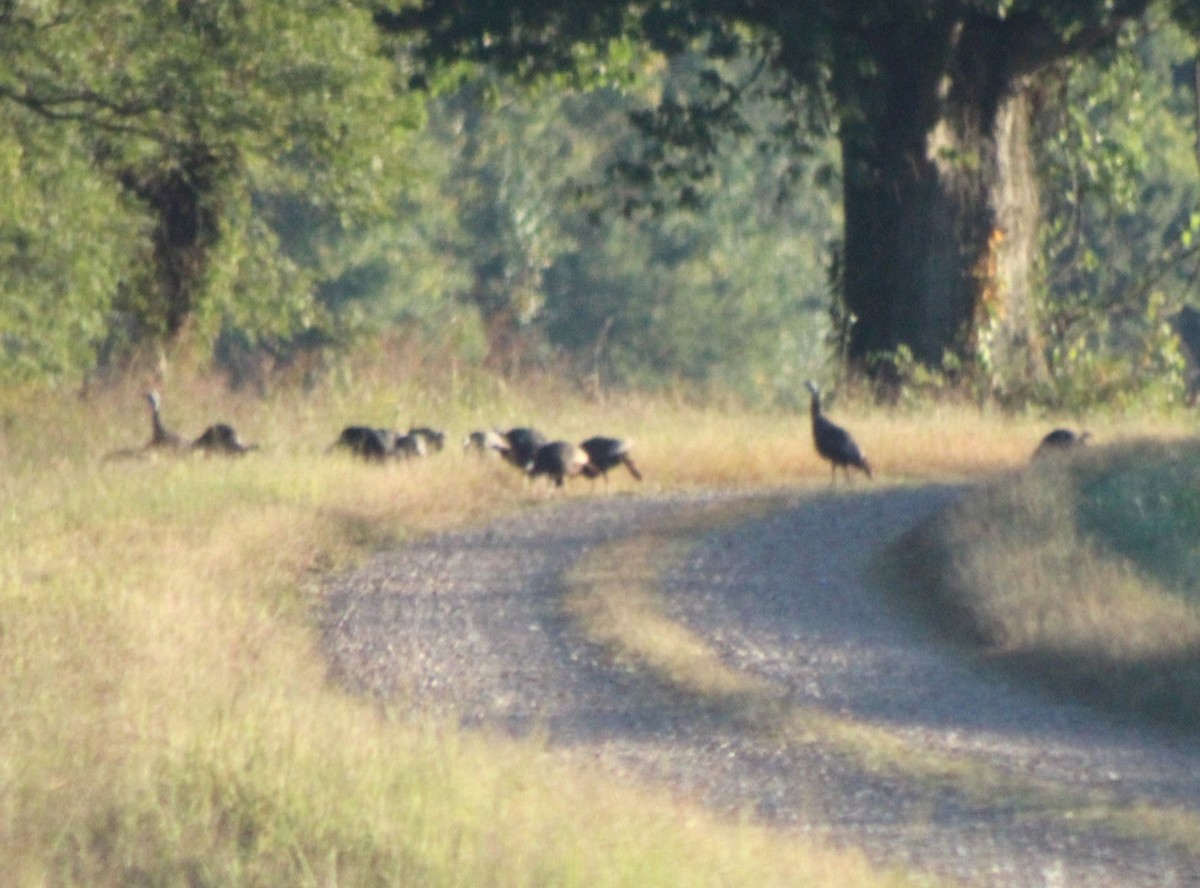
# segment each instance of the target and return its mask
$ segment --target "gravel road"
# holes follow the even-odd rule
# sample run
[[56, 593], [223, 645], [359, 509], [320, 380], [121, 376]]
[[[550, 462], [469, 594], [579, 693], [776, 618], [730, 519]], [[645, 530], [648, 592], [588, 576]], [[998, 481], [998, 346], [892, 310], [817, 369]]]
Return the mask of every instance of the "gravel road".
[[485, 527], [447, 533], [378, 557], [330, 584], [326, 597], [325, 640], [334, 676], [355, 691], [450, 715], [464, 724], [520, 734], [536, 729], [566, 755], [581, 755], [628, 779], [657, 782], [715, 808], [862, 850], [881, 864], [900, 864], [970, 886], [1200, 886], [1200, 859], [1159, 839], [1123, 837], [1113, 825], [1139, 804], [1200, 814], [1200, 743], [1050, 697], [944, 644], [869, 579], [867, 568], [880, 548], [970, 488], [929, 486], [789, 495], [769, 514], [707, 535], [667, 572], [660, 589], [667, 614], [707, 639], [728, 665], [766, 681], [792, 704], [884, 730], [917, 749], [957, 756], [1017, 786], [1037, 785], [1037, 792], [987, 796], [959, 786], [874, 766], [821, 742], [779, 739], [687, 698], [605, 655], [561, 616], [563, 576], [581, 556], [707, 503], [751, 495], [734, 492], [569, 497], [545, 502]]

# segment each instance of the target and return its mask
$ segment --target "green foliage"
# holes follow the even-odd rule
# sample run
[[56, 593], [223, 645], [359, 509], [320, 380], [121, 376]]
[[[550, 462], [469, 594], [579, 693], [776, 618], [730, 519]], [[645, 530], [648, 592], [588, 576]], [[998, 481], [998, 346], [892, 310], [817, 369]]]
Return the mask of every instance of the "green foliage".
[[196, 332], [202, 341], [213, 342], [223, 330], [235, 330], [256, 340], [288, 337], [296, 332], [324, 326], [327, 322], [314, 298], [318, 269], [301, 265], [283, 250], [279, 233], [260, 215], [255, 213], [250, 194], [230, 194], [226, 202], [219, 237], [211, 255], [204, 288], [207, 295], [196, 308]]
[[1200, 486], [1200, 448], [1194, 445], [1147, 445], [1124, 452], [1097, 472], [1095, 465], [1080, 468], [1080, 496], [1077, 508], [1081, 528], [1101, 541], [1102, 545], [1132, 560], [1139, 570], [1157, 579], [1163, 586], [1200, 606], [1200, 590], [1196, 582], [1200, 575], [1200, 499], [1195, 495]]
[[958, 356], [947, 351], [938, 367], [930, 367], [918, 360], [908, 346], [902, 345], [893, 351], [875, 355], [871, 359], [873, 363], [887, 367], [888, 376], [892, 381], [891, 396], [896, 402], [915, 406], [943, 399], [973, 382], [963, 371]]
[[[829, 362], [831, 322], [842, 340], [833, 360], [844, 361], [854, 325], [826, 317], [834, 229], [844, 223], [836, 194], [841, 160], [827, 132], [836, 112], [846, 133], [856, 124], [854, 98], [832, 88], [830, 52], [845, 50], [811, 2], [813, 28], [781, 35], [774, 15], [732, 25], [714, 9], [546, 8], [504, 3], [468, 11], [434, 2], [374, 18], [362, 5], [114, 0], [98, 12], [65, 2], [15, 4], [0, 20], [0, 331], [0, 377], [77, 376], [144, 340], [184, 333], [197, 352], [261, 349], [282, 360], [304, 349], [347, 350], [394, 327], [435, 341], [463, 360], [506, 368], [564, 366], [602, 386], [689, 383], [761, 400], [788, 400], [800, 382]], [[1178, 76], [1196, 48], [1183, 33], [1153, 18], [1149, 27], [1089, 64], [1064, 67], [1048, 95], [1040, 139], [1049, 224], [1044, 330], [1053, 383], [1030, 396], [1074, 406], [1136, 396], [1179, 397], [1182, 359], [1165, 322], [1184, 297], [1200, 253], [1190, 85]], [[893, 356], [909, 387], [941, 389], [972, 380], [957, 354], [932, 372], [904, 344]], [[1051, 4], [1066, 31], [1088, 18], [1086, 4]], [[491, 36], [469, 49], [442, 39], [479, 26]], [[547, 26], [516, 34], [509, 27], [522, 9]], [[910, 12], [880, 8], [862, 17], [903, 24]], [[434, 89], [428, 111], [407, 83], [422, 80]], [[1016, 15], [1025, 4], [1013, 2], [975, 11]], [[441, 69], [422, 64], [432, 57], [456, 59]], [[530, 58], [530, 40], [548, 54]]]
[[834, 164], [831, 144], [809, 161], [797, 189], [804, 201], [780, 201], [780, 183], [795, 162], [734, 139], [723, 142], [712, 164], [723, 190], [697, 212], [665, 202], [657, 213], [622, 214], [630, 184], [610, 178], [614, 163], [636, 151], [642, 137], [629, 122], [629, 113], [645, 107], [645, 97], [669, 88], [682, 91], [690, 74], [651, 68], [627, 91], [601, 89], [582, 94], [538, 91], [532, 98], [499, 79], [479, 79], [430, 105], [430, 153], [451, 158], [442, 189], [442, 204], [455, 210], [426, 239], [439, 237], [470, 273], [454, 292], [458, 306], [475, 313], [488, 336], [489, 361], [502, 368], [566, 360], [591, 384], [656, 386], [675, 379], [737, 393], [754, 401], [785, 399], [822, 363], [827, 294], [825, 246], [835, 222], [836, 203], [826, 170]]
[[[979, 348], [983, 372], [993, 374], [1019, 362], [1006, 354], [1037, 338], [1024, 307], [990, 318], [994, 331], [965, 330], [945, 316], [978, 318], [982, 296], [970, 263], [985, 253], [994, 227], [993, 208], [983, 196], [1016, 184], [992, 164], [998, 134], [990, 130], [997, 99], [1044, 65], [1105, 45], [1122, 26], [1142, 15], [1144, 6], [1095, 0], [874, 4], [813, 1], [788, 4], [577, 4], [569, 9], [540, 1], [463, 5], [425, 0], [378, 15], [384, 29], [411, 38], [416, 57], [436, 71], [439, 64], [483, 63], [524, 79], [579, 70], [579, 61], [612, 42], [638, 42], [663, 57], [665, 66], [691, 67], [694, 78], [682, 90], [668, 80], [633, 117], [645, 142], [621, 161], [623, 207], [664, 209], [668, 204], [654, 186], [664, 187], [672, 202], [700, 209], [726, 186], [722, 153], [729, 138], [773, 146], [800, 160], [792, 169], [799, 182], [809, 173], [803, 159], [832, 131], [840, 140], [853, 211], [844, 215], [846, 258], [852, 272], [841, 277], [848, 307], [857, 317], [848, 340], [847, 357], [861, 369], [881, 353], [905, 344], [924, 363], [935, 364], [947, 349], [965, 364]], [[1126, 133], [1104, 143], [1087, 143], [1086, 173], [1100, 187], [1129, 201], [1133, 192], [1121, 189], [1140, 153], [1124, 144], [1140, 124], [1131, 118]], [[937, 131], [942, 169], [954, 168], [957, 175], [944, 177], [931, 168], [914, 177], [930, 187], [913, 187], [912, 169], [934, 161], [919, 145]], [[1081, 115], [1105, 114], [1119, 96], [1102, 93]], [[924, 235], [903, 220], [951, 216]], [[1021, 243], [1012, 261], [1027, 261], [1029, 243]], [[896, 199], [908, 210], [895, 212]]]
[[[551, 340], [596, 363], [595, 369], [606, 382], [652, 386], [663, 379], [682, 378], [741, 394], [750, 400], [786, 399], [823, 365], [827, 298], [822, 249], [828, 226], [805, 227], [786, 212], [753, 212], [759, 200], [753, 168], [737, 166], [747, 158], [741, 154], [729, 158], [723, 173], [728, 189], [723, 199], [710, 205], [704, 217], [678, 210], [635, 222], [619, 222], [583, 241], [580, 250], [556, 263], [549, 273], [548, 330]], [[814, 206], [824, 197], [815, 191]]]
[[114, 184], [91, 175], [76, 132], [57, 133], [40, 126], [30, 113], [0, 103], [0, 378], [11, 380], [57, 375], [93, 365], [99, 345], [109, 333], [111, 307], [122, 281], [127, 280], [138, 247], [145, 242], [145, 226]]
[[1049, 351], [1054, 374], [1050, 390], [1041, 394], [1041, 399], [1048, 403], [1078, 408], [1093, 408], [1108, 405], [1124, 407], [1145, 399], [1164, 405], [1180, 403], [1186, 386], [1187, 368], [1179, 341], [1170, 322], [1170, 307], [1160, 292], [1150, 294], [1143, 315], [1136, 317], [1123, 317], [1115, 312], [1096, 313], [1086, 324], [1077, 325], [1074, 339], [1052, 342]]
[[1173, 18], [1178, 23], [1180, 27], [1188, 31], [1194, 37], [1200, 40], [1200, 8], [1190, 0], [1174, 0], [1170, 5]]
[[[291, 335], [320, 326], [323, 318], [315, 291], [330, 269], [279, 250], [287, 221], [265, 214], [266, 206], [305, 206], [309, 241], [337, 249], [352, 231], [392, 210], [391, 199], [406, 176], [403, 135], [419, 123], [419, 105], [394, 93], [393, 67], [379, 52], [378, 34], [366, 10], [350, 5], [333, 7], [277, 1], [247, 5], [229, 0], [199, 3], [151, 2], [112, 2], [99, 11], [68, 3], [18, 4], [0, 22], [0, 99], [10, 114], [22, 108], [30, 121], [21, 146], [55, 140], [71, 153], [62, 174], [102, 179], [126, 200], [114, 217], [130, 219], [125, 237], [119, 227], [96, 238], [123, 252], [124, 274], [80, 295], [93, 317], [116, 307], [117, 330], [137, 338], [189, 331], [194, 345], [211, 346], [223, 329], [235, 328], [251, 339]], [[75, 214], [73, 190], [44, 195], [53, 215]], [[85, 354], [57, 366], [42, 361], [42, 371], [83, 369]], [[103, 328], [90, 330], [90, 340], [105, 337]]]
[[1195, 57], [1196, 43], [1164, 21], [1125, 36], [1116, 46], [1085, 63], [1062, 67], [1048, 78], [1046, 87], [1054, 92], [1039, 116], [1038, 158], [1043, 185], [1046, 294], [1042, 302], [1042, 323], [1052, 375], [1051, 388], [1042, 394], [1048, 401], [1079, 407], [1148, 395], [1166, 401], [1180, 401], [1184, 386], [1182, 359], [1167, 320], [1189, 296], [1200, 265], [1200, 252], [1194, 245], [1200, 189], [1194, 142], [1196, 105], [1192, 86], [1174, 75]]

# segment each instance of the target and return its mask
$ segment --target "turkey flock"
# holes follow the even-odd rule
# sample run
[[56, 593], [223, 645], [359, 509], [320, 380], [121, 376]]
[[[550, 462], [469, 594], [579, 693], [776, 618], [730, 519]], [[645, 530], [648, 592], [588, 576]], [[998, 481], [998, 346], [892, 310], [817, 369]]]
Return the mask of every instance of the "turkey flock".
[[[643, 478], [632, 456], [632, 444], [628, 439], [603, 436], [592, 437], [578, 444], [562, 440], [549, 440], [540, 432], [530, 427], [517, 427], [504, 432], [497, 430], [473, 431], [463, 441], [464, 452], [496, 455], [521, 471], [530, 479], [545, 477], [557, 487], [563, 487], [567, 478], [581, 476], [591, 480], [602, 479], [607, 489], [609, 470], [623, 465], [637, 481]], [[146, 458], [162, 453], [184, 454], [197, 451], [206, 455], [240, 456], [259, 449], [258, 444], [245, 444], [231, 424], [220, 422], [209, 426], [195, 439], [187, 439], [169, 427], [162, 417], [161, 398], [155, 390], [144, 394], [150, 414], [150, 437], [142, 446], [111, 451], [103, 457], [105, 462]], [[345, 426], [325, 452], [341, 451], [368, 462], [380, 463], [424, 457], [442, 451], [446, 443], [445, 432], [426, 426], [412, 427], [407, 432], [367, 425]]]
[[[533, 427], [515, 427], [505, 431], [494, 429], [471, 431], [462, 442], [464, 454], [495, 455], [533, 480], [543, 477], [559, 489], [571, 478], [602, 479], [607, 490], [609, 471], [622, 465], [637, 482], [643, 477], [632, 456], [632, 443], [626, 438], [595, 436], [577, 443], [561, 439], [552, 440]], [[222, 421], [208, 426], [194, 439], [185, 438], [167, 426], [162, 417], [161, 398], [155, 390], [144, 393], [150, 414], [151, 436], [142, 446], [111, 451], [103, 461], [142, 458], [164, 452], [237, 457], [259, 449], [257, 444], [245, 444], [231, 425]], [[445, 449], [446, 433], [427, 426], [414, 426], [404, 432], [370, 425], [346, 425], [325, 452], [341, 451], [368, 462], [380, 463], [425, 457]], [[851, 469], [862, 472], [868, 479], [873, 477], [870, 463], [849, 432], [829, 419], [822, 410], [820, 388], [809, 380], [812, 443], [819, 457], [830, 464], [830, 484], [836, 483], [838, 468], [842, 469], [848, 484], [852, 479]], [[1035, 462], [1083, 446], [1091, 435], [1058, 427], [1045, 435], [1032, 454]]]
[[[631, 442], [626, 439], [596, 436], [577, 444], [564, 440], [550, 440], [542, 433], [532, 427], [515, 427], [505, 432], [493, 429], [472, 431], [463, 441], [463, 452], [481, 455], [495, 454], [531, 478], [545, 477], [557, 487], [563, 487], [567, 478], [581, 476], [591, 479], [602, 478], [607, 486], [607, 472], [623, 464], [637, 481], [643, 478], [632, 457]], [[329, 450], [342, 449], [364, 460], [377, 461], [425, 456], [442, 450], [445, 444], [445, 433], [426, 427], [415, 427], [402, 434], [389, 429], [355, 425], [344, 428]]]

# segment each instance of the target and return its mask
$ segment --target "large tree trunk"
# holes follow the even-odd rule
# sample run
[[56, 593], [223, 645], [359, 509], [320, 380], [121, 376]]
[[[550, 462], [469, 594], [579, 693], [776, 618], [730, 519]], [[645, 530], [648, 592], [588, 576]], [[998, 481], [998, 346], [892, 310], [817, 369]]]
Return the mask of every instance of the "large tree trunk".
[[985, 372], [988, 383], [1041, 370], [1034, 332], [1031, 291], [1037, 214], [1036, 190], [1027, 142], [1028, 128], [1020, 80], [1012, 73], [1006, 36], [999, 24], [983, 18], [967, 22], [947, 18], [870, 32], [843, 52], [837, 85], [843, 115], [840, 133], [844, 168], [845, 226], [843, 296], [854, 321], [848, 340], [851, 364], [886, 382], [895, 370], [895, 355], [903, 346], [922, 364], [941, 369], [949, 356], [959, 366]]
[[214, 207], [216, 183], [216, 162], [211, 153], [200, 149], [187, 162], [141, 175], [128, 171], [122, 175], [122, 181], [146, 205], [153, 220], [153, 248], [156, 319], [168, 337], [173, 338], [182, 332], [195, 310], [197, 298], [207, 271], [211, 251], [219, 237], [218, 213]]

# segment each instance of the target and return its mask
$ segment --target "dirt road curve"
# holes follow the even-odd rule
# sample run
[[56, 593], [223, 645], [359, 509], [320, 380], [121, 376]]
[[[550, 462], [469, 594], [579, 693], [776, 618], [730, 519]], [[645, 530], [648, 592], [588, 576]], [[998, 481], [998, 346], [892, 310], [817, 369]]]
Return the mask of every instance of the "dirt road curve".
[[538, 505], [505, 522], [435, 538], [377, 558], [332, 585], [327, 594], [326, 641], [334, 674], [353, 689], [453, 714], [464, 723], [520, 732], [541, 729], [564, 754], [583, 754], [627, 778], [661, 782], [724, 812], [749, 811], [764, 822], [862, 849], [872, 858], [980, 886], [1200, 886], [1200, 860], [1163, 839], [1163, 828], [1143, 836], [1125, 813], [1139, 805], [1200, 818], [1200, 744], [1046, 697], [943, 645], [867, 579], [865, 568], [881, 547], [964, 490], [927, 487], [791, 497], [767, 516], [709, 534], [666, 574], [661, 591], [667, 613], [705, 638], [730, 666], [768, 681], [790, 704], [881, 733], [898, 747], [964, 763], [963, 776], [938, 780], [899, 759], [882, 766], [849, 746], [760, 732], [624, 666], [620, 668], [561, 617], [562, 576], [581, 556], [704, 503], [738, 497], [733, 493], [577, 497]]

